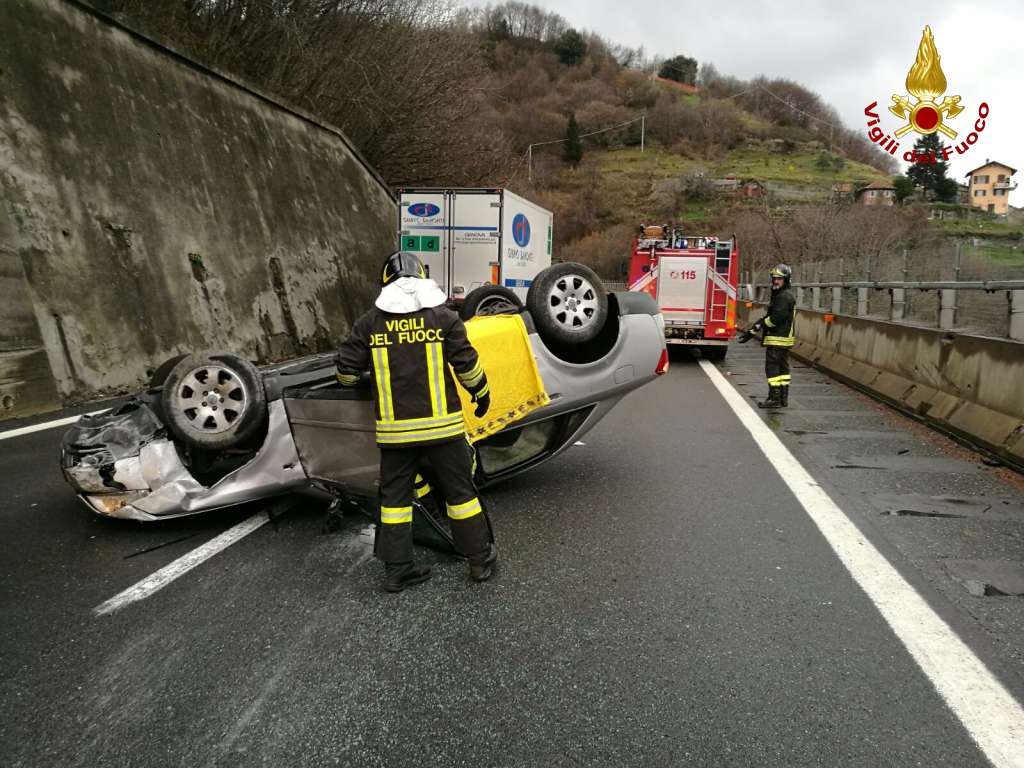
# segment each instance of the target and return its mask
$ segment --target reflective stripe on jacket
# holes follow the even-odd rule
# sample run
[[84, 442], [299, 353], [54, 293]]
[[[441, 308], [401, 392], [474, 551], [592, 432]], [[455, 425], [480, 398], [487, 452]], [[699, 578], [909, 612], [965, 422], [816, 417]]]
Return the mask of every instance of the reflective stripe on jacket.
[[488, 383], [475, 350], [468, 340], [464, 324], [452, 310], [439, 306], [405, 314], [386, 313], [375, 307], [358, 319], [336, 358], [339, 382], [346, 387], [358, 383], [360, 370], [371, 369], [375, 403], [377, 443], [382, 446], [406, 447], [460, 438], [466, 433], [461, 404], [451, 370], [470, 394], [478, 396], [488, 393]]
[[762, 344], [768, 346], [791, 347], [795, 341], [795, 320], [796, 314], [795, 299], [790, 288], [785, 287], [773, 292], [768, 314], [763, 318], [764, 334]]

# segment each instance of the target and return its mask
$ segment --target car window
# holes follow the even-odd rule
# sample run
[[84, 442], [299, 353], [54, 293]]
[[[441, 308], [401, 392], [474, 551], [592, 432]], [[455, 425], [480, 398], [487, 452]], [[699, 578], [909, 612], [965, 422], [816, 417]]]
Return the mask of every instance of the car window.
[[481, 442], [478, 446], [480, 460], [487, 475], [494, 475], [536, 457], [545, 452], [556, 430], [556, 422], [553, 418], [519, 428], [507, 429]]

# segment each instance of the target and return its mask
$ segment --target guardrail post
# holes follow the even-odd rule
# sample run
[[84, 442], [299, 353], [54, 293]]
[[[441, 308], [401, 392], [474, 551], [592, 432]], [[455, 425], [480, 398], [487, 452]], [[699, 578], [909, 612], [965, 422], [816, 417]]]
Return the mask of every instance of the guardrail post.
[[901, 288], [891, 290], [891, 310], [890, 317], [892, 321], [901, 321], [905, 318], [906, 310], [906, 290]]
[[868, 315], [868, 293], [869, 289], [865, 287], [857, 288], [858, 292], [857, 309], [857, 315], [862, 317]]
[[842, 303], [843, 289], [840, 287], [832, 287], [832, 301], [831, 312], [834, 314], [842, 314]]
[[796, 303], [798, 307], [803, 307], [804, 303], [804, 293], [805, 289], [802, 287], [797, 287]]
[[940, 296], [939, 323], [939, 328], [945, 330], [949, 330], [954, 328], [956, 324], [956, 316], [957, 308], [956, 303], [957, 293], [957, 289], [940, 289]]
[[1009, 338], [1020, 341], [1024, 341], [1024, 290], [1013, 290], [1008, 292], [1008, 296], [1010, 303]]

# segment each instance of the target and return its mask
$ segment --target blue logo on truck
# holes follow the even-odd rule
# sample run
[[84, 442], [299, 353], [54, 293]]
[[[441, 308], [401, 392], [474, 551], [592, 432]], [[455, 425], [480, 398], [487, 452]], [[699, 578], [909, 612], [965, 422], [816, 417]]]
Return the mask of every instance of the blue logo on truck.
[[422, 202], [411, 204], [408, 209], [410, 214], [417, 217], [423, 217], [427, 218], [435, 216], [440, 212], [439, 206], [431, 203]]
[[530, 239], [531, 231], [529, 222], [525, 215], [520, 213], [513, 218], [512, 225], [512, 233], [515, 243], [522, 248], [527, 246]]

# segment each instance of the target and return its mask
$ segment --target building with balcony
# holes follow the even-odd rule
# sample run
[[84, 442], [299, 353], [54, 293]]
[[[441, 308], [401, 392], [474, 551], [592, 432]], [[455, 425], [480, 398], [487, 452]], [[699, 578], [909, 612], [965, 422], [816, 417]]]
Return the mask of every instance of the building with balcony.
[[1016, 188], [1016, 183], [1011, 182], [1011, 177], [1016, 173], [1016, 169], [998, 162], [991, 161], [987, 159], [985, 164], [974, 169], [965, 174], [968, 179], [968, 191], [970, 206], [1000, 215], [1005, 216], [1008, 211], [1009, 192]]

